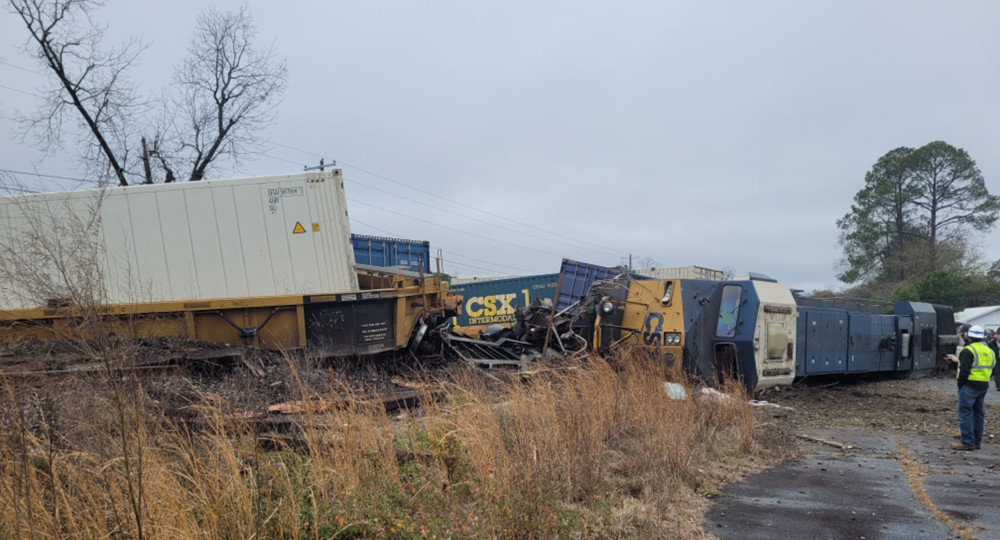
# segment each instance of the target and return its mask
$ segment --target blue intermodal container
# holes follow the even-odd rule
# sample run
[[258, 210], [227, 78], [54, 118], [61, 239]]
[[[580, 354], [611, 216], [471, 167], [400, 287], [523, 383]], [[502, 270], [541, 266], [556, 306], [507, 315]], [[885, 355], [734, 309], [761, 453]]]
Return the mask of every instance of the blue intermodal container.
[[463, 297], [462, 315], [455, 318], [454, 324], [463, 334], [474, 335], [481, 329], [494, 324], [512, 326], [515, 321], [514, 313], [516, 309], [529, 305], [538, 299], [554, 299], [559, 274], [540, 275], [467, 283], [454, 286], [451, 290]]
[[[558, 310], [564, 309], [583, 298], [595, 281], [611, 279], [623, 273], [625, 269], [607, 267], [568, 259], [564, 259], [560, 270], [561, 282], [559, 289], [559, 298], [556, 306]], [[632, 278], [639, 280], [648, 280], [653, 278], [639, 275], [632, 272]]]
[[403, 267], [419, 273], [421, 267], [425, 273], [431, 273], [430, 260], [430, 249], [429, 242], [394, 238], [372, 236], [352, 234], [351, 239], [356, 263], [381, 267]]

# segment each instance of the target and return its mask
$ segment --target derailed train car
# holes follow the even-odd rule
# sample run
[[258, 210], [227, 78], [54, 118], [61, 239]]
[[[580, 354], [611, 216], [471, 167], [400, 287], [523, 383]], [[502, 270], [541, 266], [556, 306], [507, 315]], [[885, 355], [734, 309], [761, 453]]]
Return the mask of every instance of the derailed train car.
[[[459, 299], [440, 276], [428, 274], [429, 243], [373, 237], [351, 237], [342, 172], [333, 170], [286, 175], [85, 190], [0, 197], [0, 250], [6, 256], [0, 272], [0, 348], [36, 341], [88, 340], [104, 334], [119, 339], [183, 339], [206, 343], [275, 350], [310, 349], [327, 356], [367, 355], [400, 350], [460, 311]], [[365, 261], [376, 266], [355, 263], [363, 240]], [[415, 270], [379, 266], [413, 265]]]
[[563, 265], [560, 287], [573, 293], [560, 295], [558, 309], [577, 313], [573, 329], [586, 338], [593, 349], [604, 353], [625, 347], [638, 347], [657, 352], [669, 360], [680, 360], [685, 368], [711, 384], [726, 376], [738, 377], [750, 392], [774, 386], [791, 384], [798, 378], [823, 375], [843, 375], [888, 372], [904, 376], [931, 373], [945, 355], [954, 351], [957, 339], [952, 308], [912, 302], [898, 302], [893, 305], [849, 299], [811, 299], [793, 295], [791, 289], [766, 276], [751, 274], [749, 279], [724, 281], [643, 279], [620, 269], [610, 269], [567, 260]]
[[792, 383], [795, 377], [796, 305], [789, 289], [771, 281], [636, 280], [624, 276], [613, 280], [596, 283], [591, 290], [589, 302], [598, 305], [591, 315], [585, 315], [578, 325], [593, 328], [592, 342], [595, 350], [607, 352], [620, 347], [637, 347], [654, 350], [670, 359], [681, 360], [686, 369], [711, 383], [724, 376], [739, 377], [750, 391]]
[[892, 304], [853, 299], [819, 299], [796, 297], [799, 310], [797, 326], [798, 339], [796, 377], [819, 375], [856, 374], [887, 372], [910, 375], [928, 374], [942, 364], [943, 355], [955, 353], [958, 340], [952, 307], [915, 302], [896, 302]]

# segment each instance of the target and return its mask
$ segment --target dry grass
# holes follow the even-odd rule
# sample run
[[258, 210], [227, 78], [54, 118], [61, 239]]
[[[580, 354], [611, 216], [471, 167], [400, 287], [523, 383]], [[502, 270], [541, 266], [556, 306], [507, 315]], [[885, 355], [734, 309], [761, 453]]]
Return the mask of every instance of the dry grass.
[[[64, 430], [48, 404], [9, 389], [0, 419], [0, 538], [166, 538], [173, 539], [294, 538], [666, 538], [703, 537], [706, 533], [691, 529], [687, 500], [700, 491], [710, 491], [704, 480], [720, 464], [755, 451], [754, 417], [746, 401], [734, 389], [728, 398], [706, 398], [669, 400], [662, 384], [669, 379], [687, 385], [684, 377], [640, 356], [611, 365], [595, 356], [565, 370], [506, 380], [465, 370], [442, 384], [447, 390], [442, 401], [427, 400], [418, 414], [390, 419], [382, 408], [349, 399], [346, 407], [305, 415], [298, 424], [299, 449], [263, 452], [259, 424], [250, 422], [222, 400], [208, 396], [191, 406], [183, 423], [159, 408], [140, 390], [93, 399], [94, 414], [83, 442], [79, 428]], [[352, 398], [348, 390], [340, 390], [328, 399]]]

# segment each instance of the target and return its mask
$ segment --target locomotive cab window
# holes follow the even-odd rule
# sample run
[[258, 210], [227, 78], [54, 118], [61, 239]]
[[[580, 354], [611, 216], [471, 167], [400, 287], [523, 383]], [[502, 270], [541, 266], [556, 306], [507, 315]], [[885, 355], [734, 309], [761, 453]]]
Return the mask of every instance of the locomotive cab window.
[[664, 293], [661, 299], [661, 304], [665, 306], [669, 306], [671, 302], [673, 291], [673, 281], [668, 281], [665, 286]]
[[735, 285], [727, 285], [723, 287], [722, 296], [716, 334], [717, 337], [734, 337], [736, 333], [737, 323], [739, 314], [742, 292], [742, 287]]

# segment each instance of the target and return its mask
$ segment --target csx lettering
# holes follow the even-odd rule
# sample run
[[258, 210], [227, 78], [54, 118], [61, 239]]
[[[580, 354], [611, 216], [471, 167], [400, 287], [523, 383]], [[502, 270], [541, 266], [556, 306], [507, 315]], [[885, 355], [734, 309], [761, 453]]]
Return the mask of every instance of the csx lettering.
[[648, 346], [659, 347], [661, 340], [660, 331], [663, 325], [664, 319], [662, 314], [653, 312], [649, 314], [645, 321], [643, 329], [643, 343]]
[[514, 313], [514, 307], [512, 303], [517, 297], [517, 293], [512, 293], [469, 298], [466, 304], [466, 313], [471, 317], [479, 317], [483, 316], [490, 317], [501, 315], [510, 315]]

